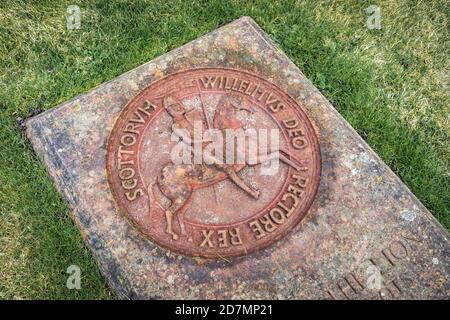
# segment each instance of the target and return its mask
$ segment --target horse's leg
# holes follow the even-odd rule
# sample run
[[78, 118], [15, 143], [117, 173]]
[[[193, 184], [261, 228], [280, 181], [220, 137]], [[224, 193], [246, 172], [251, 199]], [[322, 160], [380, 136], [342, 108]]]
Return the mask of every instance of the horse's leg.
[[[166, 232], [171, 235], [174, 240], [178, 240], [178, 236], [173, 229], [173, 221], [174, 215], [178, 215], [178, 213], [192, 193], [192, 188], [187, 178], [188, 172], [193, 169], [188, 166], [170, 164], [162, 169], [161, 173], [158, 177], [158, 184], [162, 193], [171, 200], [171, 204], [168, 209], [165, 210], [166, 224]], [[184, 227], [180, 225], [183, 231]]]
[[186, 233], [184, 222], [184, 213], [187, 208], [187, 203], [190, 197], [191, 193], [191, 187], [187, 184], [178, 187], [176, 192], [174, 192], [175, 197], [171, 198], [172, 202], [170, 206], [165, 213], [166, 214], [167, 226], [166, 232], [172, 235], [173, 240], [178, 240], [178, 236], [173, 230], [173, 217], [176, 213], [180, 226], [181, 232], [184, 236]]
[[[248, 165], [252, 166], [260, 164], [276, 159], [276, 156], [282, 162], [290, 166], [296, 170], [297, 171], [305, 171], [307, 168], [303, 165], [304, 166], [300, 166], [301, 162], [292, 156], [286, 151], [284, 149], [280, 149], [280, 151], [278, 154], [274, 152], [271, 153], [267, 155], [262, 155], [264, 156], [258, 155], [258, 157], [256, 163], [248, 164]], [[293, 158], [292, 160], [285, 155], [284, 152], [288, 155]]]
[[204, 158], [208, 160], [208, 162], [212, 164], [218, 169], [221, 171], [225, 172], [230, 179], [239, 187], [256, 199], [258, 199], [260, 194], [260, 191], [252, 188], [247, 185], [236, 173], [230, 165], [224, 164], [218, 159], [216, 157], [209, 154], [204, 154]]
[[173, 231], [173, 225], [172, 227], [174, 213], [175, 214], [176, 214], [179, 222], [180, 222], [181, 233], [183, 234], [187, 233], [186, 232], [183, 219], [180, 220], [180, 216], [179, 215], [181, 210], [184, 206], [186, 201], [187, 201], [188, 197], [187, 197], [180, 195], [176, 198], [170, 200], [172, 200], [172, 204], [170, 206], [166, 211], [166, 215], [167, 227], [166, 232], [170, 234], [171, 234], [173, 239], [176, 240], [178, 239], [178, 235]]
[[186, 212], [191, 199], [190, 195], [189, 195], [184, 204], [178, 211], [177, 215], [178, 221], [180, 225], [181, 233], [182, 235], [186, 235], [187, 234], [184, 222], [184, 216]]
[[239, 187], [246, 192], [252, 196], [253, 198], [258, 199], [260, 194], [260, 191], [252, 188], [247, 185], [236, 173], [231, 166], [225, 166], [223, 169], [231, 180]]
[[173, 219], [173, 214], [177, 214], [178, 217], [178, 210], [183, 207], [184, 203], [186, 200], [181, 197], [177, 197], [179, 198], [172, 199], [172, 203], [170, 207], [165, 211], [167, 225], [166, 232], [170, 234], [171, 234], [173, 239], [176, 240], [178, 239], [178, 235], [173, 231], [173, 225], [172, 227]]
[[174, 240], [176, 240], [178, 239], [178, 235], [174, 232], [172, 226], [173, 217], [173, 213], [171, 210], [167, 210], [165, 211], [166, 221], [166, 232], [171, 235]]

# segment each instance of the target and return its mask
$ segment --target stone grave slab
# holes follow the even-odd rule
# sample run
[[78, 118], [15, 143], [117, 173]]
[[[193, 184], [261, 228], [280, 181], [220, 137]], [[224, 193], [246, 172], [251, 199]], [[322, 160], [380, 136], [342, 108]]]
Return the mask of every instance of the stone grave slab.
[[[243, 17], [132, 70], [26, 122], [26, 132], [36, 152], [43, 160], [51, 177], [72, 208], [74, 220], [113, 291], [122, 299], [446, 299], [450, 296], [449, 272], [449, 234], [291, 61], [249, 17]], [[261, 176], [250, 166], [229, 169], [209, 166], [183, 168], [167, 165], [170, 131], [177, 117], [203, 117], [202, 124], [208, 127], [233, 126], [239, 115], [226, 113], [234, 108], [254, 126], [281, 127], [286, 154], [277, 175]], [[234, 171], [245, 181], [254, 181], [257, 186], [247, 189], [231, 178]], [[181, 205], [170, 211], [175, 202]]]

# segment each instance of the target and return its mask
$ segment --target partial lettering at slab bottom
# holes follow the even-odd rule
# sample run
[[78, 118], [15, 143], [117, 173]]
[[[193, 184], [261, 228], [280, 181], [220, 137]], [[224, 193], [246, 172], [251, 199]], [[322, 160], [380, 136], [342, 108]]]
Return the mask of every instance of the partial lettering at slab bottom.
[[305, 114], [296, 102], [275, 85], [255, 75], [237, 70], [217, 68], [203, 68], [175, 73], [153, 83], [132, 100], [124, 109], [117, 120], [108, 142], [107, 165], [109, 183], [118, 205], [136, 227], [145, 235], [162, 246], [183, 254], [215, 258], [244, 255], [265, 247], [280, 239], [295, 227], [306, 214], [314, 199], [318, 186], [320, 174], [320, 155], [318, 143], [313, 127]]

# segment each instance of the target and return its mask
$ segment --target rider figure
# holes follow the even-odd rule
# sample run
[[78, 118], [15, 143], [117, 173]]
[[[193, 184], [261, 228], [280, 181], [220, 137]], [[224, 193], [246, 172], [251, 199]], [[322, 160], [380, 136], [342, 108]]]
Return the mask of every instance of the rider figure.
[[[201, 143], [204, 145], [212, 142], [210, 139], [204, 139], [196, 140], [194, 136], [194, 127], [196, 122], [202, 124], [201, 128], [203, 132], [205, 122], [203, 120], [201, 113], [194, 108], [188, 111], [185, 108], [181, 101], [172, 95], [168, 95], [164, 100], [163, 103], [166, 110], [173, 120], [172, 128], [173, 132], [179, 136], [183, 142], [192, 147], [194, 143]], [[237, 185], [256, 199], [258, 199], [260, 192], [250, 187], [237, 175], [233, 164], [226, 164], [207, 152], [203, 154], [203, 158], [213, 165], [214, 167], [223, 172]], [[227, 119], [222, 121], [218, 120], [221, 118], [214, 116], [214, 123], [215, 129], [220, 129], [225, 137], [225, 129], [238, 129], [242, 127], [242, 125], [238, 120], [233, 117], [224, 117]], [[219, 106], [223, 103], [229, 103], [231, 108], [241, 109], [250, 110], [240, 106], [240, 100], [236, 100], [236, 97], [230, 96], [223, 96], [219, 102]]]

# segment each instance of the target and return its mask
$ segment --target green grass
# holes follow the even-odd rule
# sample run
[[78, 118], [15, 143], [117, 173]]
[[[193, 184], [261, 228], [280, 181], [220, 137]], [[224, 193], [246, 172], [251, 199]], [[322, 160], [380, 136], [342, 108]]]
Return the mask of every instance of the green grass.
[[[0, 298], [58, 298], [95, 299], [112, 298], [90, 253], [70, 218], [68, 207], [56, 191], [42, 164], [37, 158], [15, 122], [18, 117], [26, 117], [37, 108], [48, 109], [126, 71], [152, 59], [242, 15], [251, 15], [324, 94], [382, 158], [400, 177], [445, 227], [450, 229], [449, 110], [448, 77], [449, 48], [448, 33], [449, 8], [446, 0], [409, 1], [403, 0], [375, 1], [305, 1], [296, 3], [292, 1], [194, 1], [115, 1], [111, 0], [67, 1], [42, 0], [38, 1], [2, 0], [0, 6]], [[83, 278], [81, 291], [66, 289], [66, 268], [72, 264], [80, 266]], [[79, 5], [82, 11], [81, 30], [66, 30], [66, 7], [71, 4]], [[367, 16], [365, 10], [371, 3], [381, 6], [382, 30], [369, 30], [365, 24]]]

